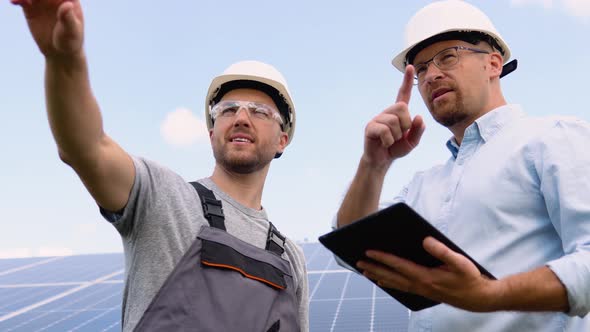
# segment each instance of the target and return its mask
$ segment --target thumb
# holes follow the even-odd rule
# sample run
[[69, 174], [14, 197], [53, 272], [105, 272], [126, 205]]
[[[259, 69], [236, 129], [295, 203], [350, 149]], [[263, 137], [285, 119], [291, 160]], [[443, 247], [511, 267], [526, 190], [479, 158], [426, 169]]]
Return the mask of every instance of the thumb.
[[73, 3], [68, 1], [63, 3], [58, 9], [57, 16], [58, 22], [63, 24], [66, 32], [70, 33], [76, 29], [79, 23], [75, 15], [74, 7]]
[[413, 119], [410, 130], [408, 131], [407, 140], [412, 147], [416, 147], [419, 143], [422, 136], [426, 128], [423, 118], [419, 115], [418, 115]]
[[68, 0], [60, 5], [57, 12], [57, 19], [58, 23], [53, 37], [56, 48], [62, 51], [70, 52], [79, 50], [81, 48], [83, 36], [83, 25], [81, 13], [77, 13], [74, 3]]

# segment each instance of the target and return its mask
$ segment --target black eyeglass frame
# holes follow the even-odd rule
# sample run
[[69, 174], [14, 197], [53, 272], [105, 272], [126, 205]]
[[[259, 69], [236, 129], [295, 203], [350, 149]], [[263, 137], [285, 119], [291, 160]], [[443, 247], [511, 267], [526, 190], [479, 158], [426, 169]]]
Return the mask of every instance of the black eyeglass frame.
[[[425, 72], [426, 72], [430, 63], [433, 63], [438, 69], [443, 70], [447, 70], [452, 68], [460, 62], [459, 50], [465, 50], [481, 54], [490, 54], [491, 52], [484, 50], [475, 48], [460, 46], [452, 46], [454, 47], [449, 47], [442, 50], [436, 54], [430, 59], [424, 62], [414, 65], [415, 70], [414, 81], [414, 85], [419, 85], [418, 70], [419, 66], [425, 66]], [[435, 59], [441, 54], [451, 49], [454, 49], [457, 56], [457, 62], [456, 62], [448, 67], [441, 68]]]

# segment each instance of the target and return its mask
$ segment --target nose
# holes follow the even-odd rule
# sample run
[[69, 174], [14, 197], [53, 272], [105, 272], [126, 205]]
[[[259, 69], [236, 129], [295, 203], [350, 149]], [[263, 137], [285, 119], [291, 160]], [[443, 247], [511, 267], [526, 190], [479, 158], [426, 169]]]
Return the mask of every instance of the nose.
[[243, 125], [244, 126], [249, 127], [251, 123], [251, 118], [250, 120], [249, 112], [247, 108], [243, 106], [241, 106], [238, 110], [234, 117], [234, 125], [235, 127]]
[[427, 63], [426, 73], [424, 75], [424, 83], [430, 82], [438, 79], [442, 78], [443, 75], [441, 70], [431, 61], [432, 62]]

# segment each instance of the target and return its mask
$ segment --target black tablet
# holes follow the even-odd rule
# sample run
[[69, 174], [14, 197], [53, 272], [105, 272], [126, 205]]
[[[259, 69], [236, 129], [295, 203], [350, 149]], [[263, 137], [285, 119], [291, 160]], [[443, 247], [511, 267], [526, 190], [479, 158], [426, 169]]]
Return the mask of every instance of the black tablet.
[[[428, 236], [432, 236], [454, 251], [463, 255], [472, 261], [478, 268], [482, 274], [492, 279], [496, 279], [495, 277], [405, 203], [398, 203], [319, 237], [319, 241], [327, 248], [346, 263], [360, 272], [356, 265], [359, 260], [371, 260], [365, 256], [366, 250], [372, 249], [391, 253], [427, 267], [434, 267], [442, 265], [441, 261], [428, 254], [422, 247], [423, 239]], [[410, 309], [416, 311], [433, 306], [440, 303], [421, 296], [389, 288], [379, 287]]]

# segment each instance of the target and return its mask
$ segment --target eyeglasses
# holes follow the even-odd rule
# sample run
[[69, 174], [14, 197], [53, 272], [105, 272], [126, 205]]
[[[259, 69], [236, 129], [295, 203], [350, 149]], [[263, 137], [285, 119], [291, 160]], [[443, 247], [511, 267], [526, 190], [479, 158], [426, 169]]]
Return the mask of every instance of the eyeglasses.
[[489, 54], [490, 52], [484, 50], [460, 46], [455, 46], [453, 47], [447, 48], [437, 53], [434, 57], [429, 60], [416, 65], [414, 65], [415, 71], [414, 81], [414, 85], [417, 85], [423, 82], [428, 69], [429, 64], [432, 62], [438, 69], [442, 70], [446, 70], [450, 69], [456, 65], [459, 61], [459, 50], [463, 50], [470, 51], [476, 53]]
[[249, 115], [251, 118], [266, 121], [276, 120], [282, 127], [283, 123], [283, 120], [278, 111], [273, 107], [263, 103], [246, 101], [228, 100], [223, 100], [213, 106], [210, 112], [211, 117], [214, 121], [219, 118], [232, 118], [236, 116], [241, 109], [247, 110]]

